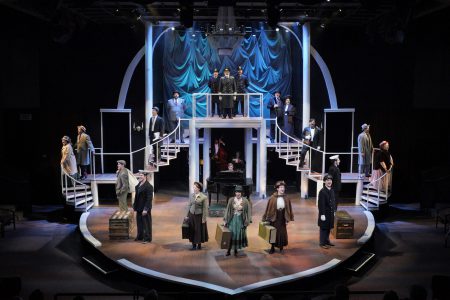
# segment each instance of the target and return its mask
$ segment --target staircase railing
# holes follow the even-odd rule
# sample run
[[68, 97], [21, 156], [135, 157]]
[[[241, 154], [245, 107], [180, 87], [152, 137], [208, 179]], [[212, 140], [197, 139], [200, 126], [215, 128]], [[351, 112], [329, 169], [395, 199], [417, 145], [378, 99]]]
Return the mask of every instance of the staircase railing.
[[[66, 204], [69, 202], [68, 197], [73, 194], [74, 206], [75, 207], [76, 207], [77, 195], [77, 191], [79, 191], [80, 190], [76, 188], [81, 186], [84, 191], [84, 208], [86, 212], [88, 210], [87, 205], [87, 192], [90, 187], [70, 175], [61, 167], [61, 193], [64, 195]], [[68, 180], [70, 180], [71, 184], [69, 187], [68, 183]]]

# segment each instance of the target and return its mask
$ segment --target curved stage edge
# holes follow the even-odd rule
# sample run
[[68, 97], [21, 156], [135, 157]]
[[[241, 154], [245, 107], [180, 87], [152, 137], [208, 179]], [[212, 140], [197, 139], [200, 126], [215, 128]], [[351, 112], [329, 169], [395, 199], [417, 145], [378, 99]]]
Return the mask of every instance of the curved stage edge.
[[248, 228], [249, 246], [237, 256], [224, 257], [225, 250], [219, 249], [214, 237], [216, 224], [222, 222], [221, 218], [208, 218], [209, 240], [200, 251], [188, 251], [191, 246], [187, 240], [181, 240], [181, 222], [184, 215], [187, 198], [158, 193], [154, 199], [152, 212], [153, 226], [153, 242], [148, 244], [134, 243], [135, 227], [129, 240], [109, 240], [108, 233], [109, 216], [115, 211], [117, 207], [103, 206], [94, 208], [89, 212], [83, 213], [80, 219], [80, 230], [85, 240], [107, 257], [123, 267], [139, 274], [179, 284], [194, 286], [232, 295], [280, 284], [320, 274], [336, 267], [357, 252], [372, 236], [375, 226], [375, 222], [372, 213], [358, 206], [341, 206], [337, 209], [347, 210], [355, 221], [355, 233], [353, 239], [331, 239], [336, 246], [328, 250], [321, 249], [318, 245], [317, 209], [314, 200], [304, 200], [295, 195], [291, 197], [296, 222], [288, 223], [289, 245], [283, 254], [277, 253], [270, 255], [266, 252], [270, 245], [257, 236], [257, 227], [265, 208], [266, 199], [253, 199], [253, 223]]

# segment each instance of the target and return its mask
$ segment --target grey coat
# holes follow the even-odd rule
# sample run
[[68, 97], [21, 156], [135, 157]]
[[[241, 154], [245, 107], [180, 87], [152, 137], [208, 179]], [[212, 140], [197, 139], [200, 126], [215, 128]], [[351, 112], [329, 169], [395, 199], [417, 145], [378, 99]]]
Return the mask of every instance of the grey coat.
[[[242, 197], [243, 201], [243, 207], [242, 216], [243, 224], [246, 228], [252, 221], [251, 216], [252, 212], [251, 208], [251, 204], [246, 197]], [[233, 217], [234, 215], [234, 209], [233, 207], [234, 197], [233, 197], [228, 200], [228, 202], [227, 207], [225, 211], [224, 217], [224, 221], [226, 225], [228, 225]]]
[[370, 134], [368, 133], [362, 132], [358, 137], [358, 164], [361, 165], [370, 165], [371, 163], [372, 156], [373, 146]]
[[187, 214], [191, 213], [192, 214], [202, 214], [202, 223], [206, 222], [206, 218], [208, 214], [208, 201], [207, 196], [200, 192], [196, 198], [195, 195], [196, 194], [192, 194], [189, 200], [189, 202], [187, 208]]
[[122, 195], [129, 192], [129, 185], [128, 170], [127, 168], [123, 168], [120, 172], [117, 173], [116, 185], [115, 189], [116, 191], [116, 195]]
[[77, 152], [77, 164], [80, 165], [89, 165], [90, 163], [90, 158], [88, 154], [88, 150], [95, 151], [89, 135], [85, 133], [81, 133], [77, 138], [76, 148]]

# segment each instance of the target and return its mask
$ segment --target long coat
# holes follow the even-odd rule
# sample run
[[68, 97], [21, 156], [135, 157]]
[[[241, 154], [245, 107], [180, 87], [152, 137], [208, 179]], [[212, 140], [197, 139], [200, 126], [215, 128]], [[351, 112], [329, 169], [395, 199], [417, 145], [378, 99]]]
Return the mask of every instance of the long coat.
[[179, 118], [183, 118], [186, 107], [185, 101], [183, 98], [179, 98], [175, 100], [174, 98], [168, 100], [167, 105], [167, 109], [169, 121], [173, 122], [178, 120]]
[[220, 77], [214, 78], [213, 76], [209, 78], [208, 85], [209, 89], [210, 87], [210, 92], [213, 93], [219, 93], [219, 85]]
[[61, 160], [61, 164], [63, 168], [69, 175], [73, 175], [77, 173], [77, 165], [75, 156], [73, 151], [72, 144], [68, 143], [62, 147], [61, 153], [62, 157]]
[[370, 134], [368, 133], [362, 132], [358, 137], [358, 164], [361, 165], [370, 165], [371, 163], [372, 156], [373, 146]]
[[122, 170], [117, 173], [116, 185], [115, 189], [116, 191], [116, 195], [122, 195], [129, 192], [129, 185], [128, 170], [127, 168], [123, 168]]
[[152, 209], [153, 190], [153, 186], [147, 181], [145, 181], [142, 185], [138, 184], [135, 188], [136, 192], [135, 200], [133, 204], [133, 209], [137, 212], [143, 212], [144, 210], [148, 212]]
[[[224, 76], [220, 78], [219, 85], [219, 93], [223, 93], [227, 94], [236, 93], [237, 91], [237, 87], [235, 78], [233, 76], [229, 76], [229, 77]], [[222, 96], [222, 108], [233, 108], [234, 104], [234, 98], [232, 98], [236, 96], [230, 95], [226, 95]]]
[[187, 208], [187, 214], [191, 213], [192, 214], [202, 214], [202, 223], [205, 223], [208, 213], [208, 198], [201, 191], [196, 198], [194, 193], [190, 196], [189, 201]]
[[76, 148], [77, 152], [77, 164], [85, 166], [90, 164], [90, 158], [88, 154], [88, 152], [89, 148], [93, 153], [95, 151], [94, 147], [89, 135], [83, 132], [84, 133], [79, 134], [77, 138]]
[[[243, 224], [246, 228], [250, 223], [251, 221], [251, 205], [247, 198], [243, 197], [242, 196], [243, 202], [243, 209], [242, 216]], [[226, 211], [225, 209], [224, 220], [225, 224], [229, 224], [234, 215], [234, 211], [233, 207], [234, 197], [233, 197], [228, 200]]]
[[164, 123], [162, 118], [158, 116], [156, 116], [155, 123], [152, 131], [153, 119], [153, 115], [150, 119], [149, 126], [149, 139], [151, 144], [155, 139], [154, 134], [154, 133], [159, 132], [161, 138], [164, 133]]
[[294, 117], [295, 119], [296, 113], [296, 108], [291, 104], [283, 106], [283, 131], [287, 134], [291, 136], [293, 135]]
[[[272, 97], [269, 101], [267, 105], [267, 107], [270, 111], [270, 118], [277, 118], [280, 126], [283, 125], [279, 122], [281, 122], [283, 115], [284, 110], [283, 105], [284, 105], [282, 99], [280, 98]], [[277, 103], [278, 107], [274, 107]]]
[[335, 166], [334, 162], [332, 165], [331, 164], [328, 171], [328, 175], [330, 175], [333, 177], [332, 182], [333, 182], [332, 187], [336, 192], [340, 192], [341, 188], [341, 173], [339, 167]]
[[[318, 207], [319, 211], [318, 218], [318, 226], [323, 229], [330, 229], [334, 227], [334, 214], [336, 210], [336, 206], [334, 190], [324, 187], [319, 191]], [[325, 221], [321, 221], [321, 215], [325, 215]]]
[[[262, 218], [263, 221], [266, 221], [275, 222], [277, 213], [277, 201], [278, 195], [276, 191], [269, 199], [266, 208], [265, 212]], [[287, 195], [283, 195], [283, 196], [285, 203], [285, 218], [287, 222], [292, 221], [294, 221], [294, 217], [293, 213], [290, 199]]]

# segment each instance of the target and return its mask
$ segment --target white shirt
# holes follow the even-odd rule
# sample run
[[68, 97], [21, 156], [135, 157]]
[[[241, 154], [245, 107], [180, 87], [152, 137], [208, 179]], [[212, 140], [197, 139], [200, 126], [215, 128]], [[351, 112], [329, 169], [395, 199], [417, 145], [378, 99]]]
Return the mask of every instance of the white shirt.
[[311, 134], [311, 141], [314, 140], [315, 130], [315, 128], [310, 128]]
[[285, 112], [287, 112], [289, 107], [287, 104], [285, 107]]
[[217, 144], [215, 144], [214, 147], [215, 147], [215, 151], [214, 154], [218, 154], [219, 149], [219, 145]]
[[284, 198], [279, 196], [277, 199], [277, 209], [284, 209], [285, 207], [285, 203]]
[[152, 124], [151, 131], [154, 131], [155, 121], [156, 123], [156, 117], [152, 117]]

